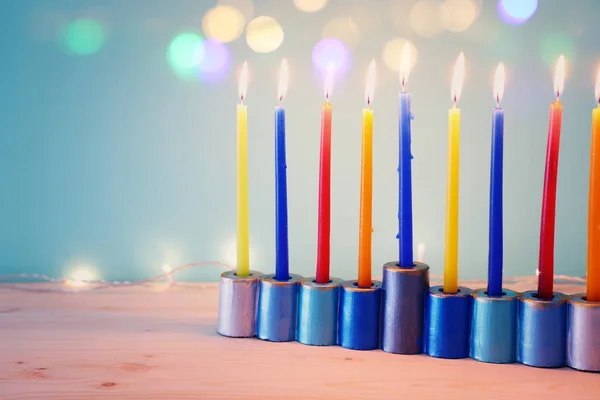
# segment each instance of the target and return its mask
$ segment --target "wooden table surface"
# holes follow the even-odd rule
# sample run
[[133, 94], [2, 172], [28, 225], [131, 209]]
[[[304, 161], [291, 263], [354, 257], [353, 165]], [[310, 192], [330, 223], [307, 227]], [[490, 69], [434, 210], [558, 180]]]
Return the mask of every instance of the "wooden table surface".
[[[600, 399], [600, 374], [578, 372], [567, 368], [552, 370], [540, 369], [518, 365], [493, 365], [468, 360], [442, 360], [420, 355], [409, 356], [393, 355], [379, 351], [357, 352], [335, 347], [312, 347], [294, 343], [271, 343], [253, 339], [232, 339], [219, 336], [216, 332], [218, 289], [217, 284], [195, 284], [167, 289], [160, 285], [143, 288], [122, 288], [75, 294], [53, 293], [26, 293], [0, 289], [0, 400], [28, 399], [79, 400], [108, 398], [117, 399], [317, 399], [458, 399], [475, 398], [498, 399], [512, 396], [525, 399]], [[563, 288], [565, 292], [582, 291], [581, 286]]]

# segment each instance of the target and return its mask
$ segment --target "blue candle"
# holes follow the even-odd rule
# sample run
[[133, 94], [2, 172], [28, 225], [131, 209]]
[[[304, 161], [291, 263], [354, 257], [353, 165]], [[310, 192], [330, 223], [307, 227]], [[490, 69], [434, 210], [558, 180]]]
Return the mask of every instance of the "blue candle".
[[488, 269], [488, 286], [487, 291], [489, 296], [502, 296], [503, 248], [503, 159], [504, 111], [500, 106], [500, 102], [503, 90], [504, 82], [504, 68], [501, 63], [496, 72], [495, 94], [497, 105], [493, 112], [491, 155], [490, 192], [489, 221], [489, 246]]
[[398, 169], [399, 177], [399, 231], [398, 235], [399, 243], [399, 266], [404, 267], [413, 267], [414, 263], [413, 256], [413, 229], [412, 206], [412, 188], [411, 165], [412, 158], [411, 149], [411, 117], [410, 104], [411, 98], [410, 94], [405, 92], [403, 87], [403, 91], [400, 93], [399, 122], [399, 165]]
[[286, 156], [285, 141], [285, 111], [283, 107], [277, 106], [275, 110], [275, 146], [276, 156], [275, 160], [276, 220], [276, 272], [275, 279], [279, 281], [285, 281], [289, 280], [289, 256], [288, 233], [288, 217], [287, 194]]
[[[275, 108], [275, 187], [276, 197], [275, 201], [276, 205], [276, 264], [275, 279], [279, 281], [286, 281], [290, 279], [289, 270], [288, 218], [287, 189], [285, 129], [285, 109], [280, 105]], [[287, 61], [283, 58], [281, 66], [279, 85], [279, 101], [282, 101], [287, 90], [288, 78], [288, 72]]]
[[397, 238], [399, 241], [399, 266], [409, 268], [414, 267], [413, 250], [413, 229], [412, 206], [412, 183], [411, 164], [412, 160], [411, 147], [411, 122], [412, 116], [410, 108], [411, 96], [404, 89], [410, 70], [411, 57], [409, 44], [405, 44], [401, 55], [400, 68], [400, 79], [402, 90], [399, 97], [400, 102], [399, 111], [399, 165], [398, 169], [399, 177], [399, 205], [398, 210], [399, 230]]

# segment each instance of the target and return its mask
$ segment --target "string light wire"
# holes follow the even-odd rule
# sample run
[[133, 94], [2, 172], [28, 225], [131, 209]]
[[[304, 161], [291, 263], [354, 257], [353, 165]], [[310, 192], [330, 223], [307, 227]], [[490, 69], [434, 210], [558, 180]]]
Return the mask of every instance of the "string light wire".
[[[35, 282], [21, 283], [3, 283], [1, 282], [12, 281], [19, 279], [31, 279], [51, 283], [67, 286], [75, 280], [71, 278], [56, 278], [41, 274], [35, 273], [27, 273], [13, 274], [0, 276], [0, 289], [24, 292], [43, 293], [78, 293], [95, 291], [104, 289], [115, 288], [143, 287], [161, 280], [168, 280], [169, 287], [175, 286], [174, 278], [175, 274], [187, 270], [199, 268], [205, 268], [209, 266], [215, 266], [232, 271], [234, 268], [224, 263], [217, 261], [201, 261], [186, 264], [159, 275], [154, 276], [143, 280], [135, 281], [80, 280], [77, 280], [78, 283], [83, 283], [82, 287], [74, 288], [65, 287], [59, 288], [35, 287], [30, 284]], [[563, 275], [556, 275], [553, 280], [557, 283], [586, 284], [586, 279], [583, 277], [575, 277]], [[520, 284], [533, 283], [537, 282], [537, 276], [526, 276], [522, 277], [505, 278], [503, 282], [506, 284]], [[440, 282], [444, 279], [442, 275], [437, 275], [431, 274], [430, 279], [435, 282]]]

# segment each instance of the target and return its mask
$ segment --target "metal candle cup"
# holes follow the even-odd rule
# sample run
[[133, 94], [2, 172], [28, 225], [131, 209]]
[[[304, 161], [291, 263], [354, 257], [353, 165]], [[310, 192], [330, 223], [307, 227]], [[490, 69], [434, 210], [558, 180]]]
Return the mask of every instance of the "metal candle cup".
[[371, 287], [367, 288], [358, 287], [357, 281], [347, 281], [342, 283], [340, 290], [340, 298], [338, 328], [338, 341], [340, 345], [345, 348], [357, 350], [371, 350], [379, 348], [380, 330], [381, 292], [381, 282], [373, 281]]
[[250, 275], [245, 277], [240, 277], [236, 275], [236, 271], [228, 271], [221, 274], [220, 287], [217, 332], [223, 336], [234, 337], [253, 337], [256, 333], [256, 308], [259, 277], [262, 273], [255, 271], [250, 271]]
[[566, 334], [567, 296], [554, 291], [552, 299], [548, 300], [537, 298], [537, 290], [522, 293], [519, 299], [518, 310], [517, 353], [517, 361], [528, 366], [552, 368], [564, 366], [566, 361]]
[[424, 299], [429, 287], [429, 265], [419, 262], [414, 262], [415, 266], [411, 268], [403, 268], [398, 266], [398, 262], [390, 262], [383, 265], [382, 298], [381, 346], [383, 351], [398, 354], [418, 354], [422, 352], [423, 332]]
[[569, 297], [567, 307], [568, 311], [567, 316], [567, 365], [572, 368], [583, 371], [600, 372], [600, 302], [591, 302], [584, 299], [585, 294], [578, 294]]
[[296, 340], [301, 343], [309, 345], [322, 346], [337, 345], [337, 320], [338, 314], [340, 279], [331, 277], [329, 283], [319, 284], [315, 282], [315, 277], [304, 278], [300, 283], [298, 297], [298, 314]]
[[430, 356], [439, 358], [456, 359], [469, 357], [469, 345], [472, 290], [464, 287], [458, 287], [458, 292], [454, 294], [447, 294], [443, 292], [443, 285], [431, 287], [427, 294], [425, 304], [425, 321], [423, 351]]
[[502, 289], [502, 296], [488, 296], [485, 289], [479, 289], [472, 293], [473, 300], [471, 318], [470, 353], [470, 357], [478, 361], [493, 363], [513, 363], [516, 359], [516, 342], [517, 320], [518, 293], [512, 290]]
[[279, 281], [275, 279], [275, 274], [268, 274], [260, 276], [259, 287], [256, 334], [259, 339], [277, 342], [283, 342], [295, 340], [296, 331], [298, 287], [302, 277], [295, 274], [290, 274], [290, 279], [283, 281]]

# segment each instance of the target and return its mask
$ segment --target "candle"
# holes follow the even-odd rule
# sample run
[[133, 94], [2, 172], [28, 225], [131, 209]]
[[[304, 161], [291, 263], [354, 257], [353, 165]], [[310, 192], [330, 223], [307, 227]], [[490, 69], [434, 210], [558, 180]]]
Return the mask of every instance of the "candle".
[[599, 69], [596, 81], [595, 96], [598, 103], [592, 114], [592, 129], [590, 165], [590, 176], [589, 197], [588, 220], [587, 269], [587, 279], [586, 300], [591, 301], [600, 302], [600, 180], [600, 74]]
[[246, 96], [248, 73], [248, 67], [246, 61], [242, 68], [239, 84], [239, 94], [241, 102], [237, 107], [237, 267], [236, 274], [241, 277], [246, 277], [250, 275], [249, 256], [249, 232], [248, 209], [248, 183], [247, 138], [247, 106], [243, 104]]
[[366, 98], [367, 108], [363, 109], [362, 118], [362, 141], [361, 174], [360, 205], [359, 238], [358, 271], [358, 286], [362, 288], [367, 288], [372, 286], [371, 264], [372, 224], [372, 173], [373, 123], [373, 111], [371, 108], [374, 90], [376, 66], [374, 59], [369, 66], [366, 88]]
[[500, 106], [501, 101], [504, 89], [504, 82], [505, 78], [504, 65], [500, 64], [495, 73], [494, 95], [496, 102], [496, 107], [493, 111], [491, 155], [490, 189], [489, 224], [489, 244], [488, 267], [488, 283], [487, 292], [488, 296], [502, 296], [503, 248], [503, 159], [504, 125], [504, 111]]
[[399, 225], [399, 231], [398, 235], [399, 243], [399, 266], [411, 268], [414, 266], [413, 253], [413, 234], [412, 201], [411, 164], [412, 159], [411, 148], [411, 112], [410, 107], [411, 95], [403, 90], [409, 74], [410, 68], [410, 48], [407, 43], [403, 49], [401, 57], [400, 76], [402, 91], [399, 96], [399, 164], [398, 168], [399, 178], [399, 209], [398, 213]]
[[560, 55], [556, 69], [554, 81], [554, 92], [557, 100], [551, 104], [546, 159], [542, 206], [538, 275], [538, 297], [542, 299], [553, 299], [554, 262], [555, 211], [556, 205], [556, 193], [562, 114], [562, 105], [560, 101], [560, 96], [563, 90], [564, 78], [564, 56]]
[[325, 81], [325, 102], [322, 108], [320, 161], [319, 182], [318, 226], [317, 262], [316, 269], [316, 283], [324, 284], [330, 282], [330, 187], [331, 165], [331, 129], [332, 107], [329, 101], [333, 80], [334, 68], [330, 65], [327, 70]]
[[448, 164], [447, 187], [446, 210], [445, 251], [443, 287], [443, 293], [453, 294], [458, 292], [458, 216], [459, 162], [460, 140], [460, 110], [456, 106], [458, 100], [460, 96], [464, 74], [464, 54], [461, 52], [455, 64], [451, 91], [453, 103], [453, 107], [449, 110], [448, 137]]
[[280, 105], [275, 107], [275, 171], [276, 211], [276, 268], [275, 279], [279, 281], [285, 281], [289, 280], [289, 255], [288, 232], [287, 178], [286, 171], [285, 120], [285, 111], [281, 104], [287, 90], [288, 80], [288, 69], [287, 60], [283, 59], [281, 65], [279, 81], [279, 99]]

